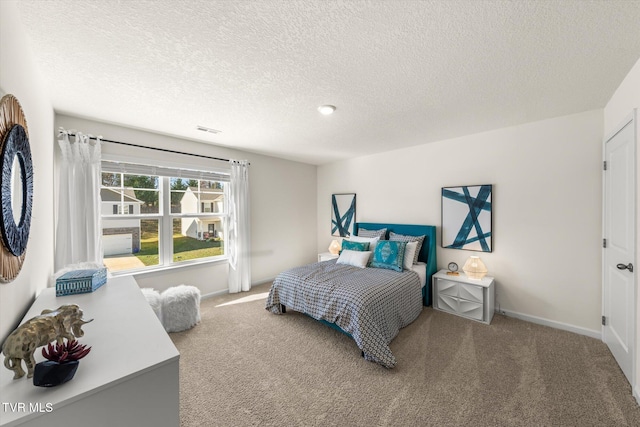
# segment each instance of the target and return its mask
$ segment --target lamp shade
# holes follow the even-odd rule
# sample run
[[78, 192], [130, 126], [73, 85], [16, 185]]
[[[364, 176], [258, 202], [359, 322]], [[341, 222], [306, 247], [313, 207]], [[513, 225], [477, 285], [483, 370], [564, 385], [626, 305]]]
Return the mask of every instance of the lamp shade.
[[339, 241], [334, 239], [331, 243], [328, 249], [331, 254], [335, 255], [339, 254], [339, 253], [341, 249], [341, 245]]
[[468, 277], [474, 279], [482, 279], [486, 275], [488, 271], [486, 267], [482, 261], [478, 256], [470, 256], [463, 266], [463, 270]]

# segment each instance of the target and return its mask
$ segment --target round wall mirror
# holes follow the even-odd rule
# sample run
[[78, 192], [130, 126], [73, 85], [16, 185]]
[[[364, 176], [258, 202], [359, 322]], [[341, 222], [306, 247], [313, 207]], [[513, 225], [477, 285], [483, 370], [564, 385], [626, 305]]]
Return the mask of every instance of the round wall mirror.
[[[1, 203], [0, 210], [0, 229], [2, 233], [2, 242], [6, 249], [15, 256], [21, 256], [25, 251], [29, 236], [32, 202], [33, 182], [31, 158], [29, 143], [25, 129], [17, 123], [10, 130], [4, 139], [0, 155], [0, 163], [3, 179], [0, 185], [1, 190], [0, 199]], [[12, 180], [17, 170], [17, 180], [21, 184], [15, 184], [23, 195], [17, 195]], [[14, 197], [20, 200], [19, 206], [14, 206]], [[19, 167], [14, 167], [15, 162], [19, 162]]]
[[26, 248], [29, 237], [33, 197], [33, 169], [26, 118], [18, 100], [12, 95], [4, 95], [0, 101], [0, 167], [2, 175], [0, 187], [0, 282], [8, 283], [15, 279], [21, 270], [26, 254]]
[[24, 188], [22, 184], [23, 182], [23, 174], [24, 172], [21, 166], [18, 156], [15, 156], [13, 162], [11, 176], [11, 194], [13, 217], [16, 226], [18, 226], [23, 218], [23, 213], [22, 211], [24, 199], [24, 193], [23, 195]]

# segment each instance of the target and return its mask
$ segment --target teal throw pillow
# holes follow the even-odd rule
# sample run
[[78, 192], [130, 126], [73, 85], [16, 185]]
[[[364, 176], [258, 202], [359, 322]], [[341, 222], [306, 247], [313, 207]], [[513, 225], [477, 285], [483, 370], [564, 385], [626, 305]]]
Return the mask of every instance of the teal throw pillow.
[[341, 253], [343, 249], [344, 250], [363, 251], [368, 251], [370, 243], [368, 242], [352, 242], [348, 240], [343, 240], [342, 244]]
[[403, 271], [404, 254], [407, 242], [381, 240], [376, 245], [371, 264], [372, 267], [389, 269], [397, 271]]

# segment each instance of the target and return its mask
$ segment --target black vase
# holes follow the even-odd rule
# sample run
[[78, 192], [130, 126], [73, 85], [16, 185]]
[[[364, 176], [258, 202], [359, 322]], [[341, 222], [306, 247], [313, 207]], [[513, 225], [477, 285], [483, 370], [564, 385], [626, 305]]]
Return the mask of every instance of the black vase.
[[64, 383], [72, 379], [79, 365], [79, 361], [78, 360], [61, 363], [47, 360], [36, 364], [33, 379], [33, 383], [35, 386], [46, 387], [53, 387]]

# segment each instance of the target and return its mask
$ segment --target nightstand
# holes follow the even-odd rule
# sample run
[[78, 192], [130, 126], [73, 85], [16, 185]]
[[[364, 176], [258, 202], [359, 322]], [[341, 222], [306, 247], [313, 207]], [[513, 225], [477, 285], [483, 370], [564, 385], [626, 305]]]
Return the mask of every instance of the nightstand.
[[337, 259], [339, 256], [340, 255], [335, 255], [329, 252], [318, 253], [318, 262], [325, 261], [333, 259]]
[[494, 277], [486, 276], [481, 279], [473, 279], [468, 277], [462, 272], [457, 275], [448, 275], [446, 270], [441, 270], [432, 276], [433, 292], [433, 308], [454, 314], [481, 322], [489, 325], [494, 314], [495, 298]]

